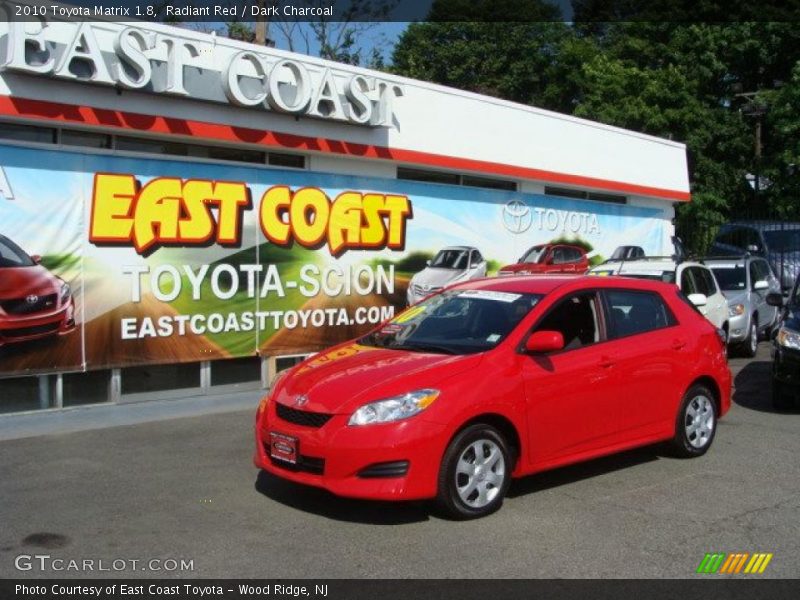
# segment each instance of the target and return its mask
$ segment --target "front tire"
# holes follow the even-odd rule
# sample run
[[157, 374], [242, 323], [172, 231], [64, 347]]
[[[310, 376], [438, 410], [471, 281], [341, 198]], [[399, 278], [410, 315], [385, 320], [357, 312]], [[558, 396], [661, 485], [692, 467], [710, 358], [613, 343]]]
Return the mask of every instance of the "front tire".
[[746, 357], [751, 358], [756, 355], [758, 347], [758, 332], [755, 315], [751, 319], [748, 337], [745, 340], [742, 345], [742, 354]]
[[483, 424], [477, 424], [466, 428], [455, 436], [445, 452], [440, 469], [438, 484], [437, 505], [449, 517], [460, 520], [483, 517], [499, 509], [510, 484], [513, 463], [512, 454], [504, 437], [493, 427]]
[[701, 456], [706, 453], [713, 441], [716, 429], [717, 413], [713, 394], [706, 385], [695, 384], [685, 393], [677, 416], [675, 432], [671, 445], [676, 456], [688, 458]]

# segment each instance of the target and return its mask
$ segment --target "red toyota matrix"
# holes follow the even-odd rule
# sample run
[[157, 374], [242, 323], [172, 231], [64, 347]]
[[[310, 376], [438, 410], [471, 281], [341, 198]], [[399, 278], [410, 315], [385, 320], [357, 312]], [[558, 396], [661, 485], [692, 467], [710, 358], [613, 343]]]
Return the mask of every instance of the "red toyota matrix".
[[51, 273], [39, 263], [38, 257], [31, 257], [9, 239], [0, 234], [0, 347], [11, 342], [22, 342], [52, 335], [70, 333], [75, 327], [75, 310], [74, 301], [69, 284]]
[[415, 305], [362, 338], [331, 348], [280, 374], [256, 414], [256, 466], [282, 478], [326, 489], [341, 496], [386, 500], [435, 499], [443, 511], [456, 518], [480, 517], [499, 508], [512, 478], [656, 442], [668, 441], [679, 456], [703, 456], [714, 439], [717, 421], [730, 407], [731, 377], [719, 333], [673, 285], [652, 281], [615, 278], [570, 277], [561, 275], [477, 280], [452, 287]]

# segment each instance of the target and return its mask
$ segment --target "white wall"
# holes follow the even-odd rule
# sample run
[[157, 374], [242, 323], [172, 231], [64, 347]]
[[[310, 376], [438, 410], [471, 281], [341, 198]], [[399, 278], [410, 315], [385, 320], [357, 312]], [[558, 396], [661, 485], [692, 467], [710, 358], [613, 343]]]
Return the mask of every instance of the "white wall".
[[[659, 189], [682, 194], [689, 193], [685, 145], [513, 103], [430, 84], [271, 49], [267, 49], [191, 31], [154, 24], [131, 24], [164, 35], [177, 36], [193, 41], [202, 51], [193, 61], [213, 85], [222, 85], [218, 74], [233, 55], [245, 48], [264, 54], [271, 60], [288, 57], [305, 62], [313, 78], [331, 67], [340, 86], [354, 72], [391, 81], [403, 87], [405, 96], [395, 99], [395, 121], [393, 127], [373, 127], [279, 114], [261, 107], [241, 108], [219, 103], [116, 89], [97, 85], [5, 71], [0, 73], [0, 94], [134, 112], [280, 132], [414, 152], [493, 163], [521, 169], [533, 169]], [[48, 41], [68, 45], [77, 27], [75, 23], [50, 22], [43, 32]], [[110, 49], [125, 24], [101, 21], [92, 26], [100, 46]], [[335, 159], [315, 158], [311, 161], [322, 169], [339, 170]], [[164, 61], [166, 46], [163, 42], [147, 54], [152, 61]], [[540, 179], [559, 185], [549, 177], [529, 174], [508, 177]], [[0, 23], [0, 39], [7, 39], [8, 23]], [[109, 69], [114, 70], [116, 57], [108, 55]], [[387, 172], [381, 165], [370, 173]], [[374, 160], [376, 166], [390, 161]], [[580, 187], [595, 187], [583, 182]], [[461, 172], [471, 167], [461, 165]], [[360, 171], [367, 167], [355, 166]]]

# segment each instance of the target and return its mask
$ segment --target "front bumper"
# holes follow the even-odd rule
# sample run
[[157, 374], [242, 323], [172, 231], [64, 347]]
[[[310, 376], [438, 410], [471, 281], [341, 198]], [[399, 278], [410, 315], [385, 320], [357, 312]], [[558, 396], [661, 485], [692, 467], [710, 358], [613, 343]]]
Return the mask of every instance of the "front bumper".
[[729, 343], [741, 343], [747, 338], [750, 325], [750, 315], [746, 312], [741, 315], [734, 316], [729, 318]]
[[800, 351], [789, 349], [774, 342], [773, 349], [773, 366], [772, 371], [774, 380], [779, 382], [784, 386], [790, 388], [794, 388], [795, 393], [800, 391]]
[[[325, 489], [338, 496], [378, 500], [406, 500], [430, 498], [436, 496], [439, 467], [446, 443], [443, 425], [423, 421], [418, 417], [394, 423], [363, 426], [348, 426], [349, 415], [335, 415], [326, 423], [318, 428], [294, 424], [279, 418], [276, 413], [274, 401], [270, 401], [255, 430], [256, 444], [254, 456], [255, 466], [281, 478]], [[270, 431], [298, 439], [298, 456], [296, 465], [270, 457]], [[402, 463], [407, 463], [407, 468], [402, 468]]]
[[0, 316], [0, 347], [6, 344], [30, 341], [54, 335], [65, 335], [75, 329], [75, 312], [74, 299], [70, 298], [68, 302], [57, 310], [41, 314], [10, 316], [6, 315]]

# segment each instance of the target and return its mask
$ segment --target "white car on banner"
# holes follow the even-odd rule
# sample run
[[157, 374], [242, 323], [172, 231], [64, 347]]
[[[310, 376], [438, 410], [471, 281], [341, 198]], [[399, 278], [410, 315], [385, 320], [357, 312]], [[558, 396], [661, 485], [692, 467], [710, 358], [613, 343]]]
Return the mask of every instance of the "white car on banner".
[[426, 268], [412, 277], [409, 283], [407, 295], [408, 304], [411, 305], [451, 284], [462, 282], [486, 276], [487, 270], [487, 263], [477, 248], [466, 246], [454, 246], [444, 248], [438, 252], [434, 258], [428, 262]]

